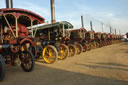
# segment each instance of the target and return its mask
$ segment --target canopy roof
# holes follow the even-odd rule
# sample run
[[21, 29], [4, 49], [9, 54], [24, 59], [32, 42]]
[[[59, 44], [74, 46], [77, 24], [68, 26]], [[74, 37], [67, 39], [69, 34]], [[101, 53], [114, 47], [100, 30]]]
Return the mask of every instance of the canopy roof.
[[3, 8], [5, 9], [0, 9], [0, 16], [10, 14], [15, 16], [16, 17], [20, 17], [22, 15], [27, 16], [33, 20], [33, 21], [36, 20], [40, 23], [44, 23], [45, 21], [45, 19], [39, 15], [35, 13], [24, 9], [16, 8]]
[[54, 28], [58, 27], [56, 28], [63, 28], [63, 24], [64, 25], [64, 29], [73, 29], [73, 25], [70, 23], [66, 21], [60, 21], [62, 22], [58, 22], [44, 25], [40, 26], [32, 27], [34, 28], [38, 28], [35, 30], [47, 29]]

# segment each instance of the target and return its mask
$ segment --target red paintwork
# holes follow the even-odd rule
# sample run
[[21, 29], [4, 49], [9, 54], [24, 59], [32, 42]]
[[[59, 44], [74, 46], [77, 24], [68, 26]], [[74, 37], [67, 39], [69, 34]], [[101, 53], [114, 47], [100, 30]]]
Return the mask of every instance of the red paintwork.
[[10, 47], [10, 48], [13, 53], [17, 53], [19, 50], [19, 46], [15, 46], [17, 47]]
[[11, 14], [18, 18], [19, 16], [24, 15], [30, 17], [31, 19], [31, 20], [35, 21], [33, 20], [37, 20], [41, 23], [44, 23], [45, 21], [45, 19], [39, 15], [30, 11], [24, 9], [14, 8], [3, 8], [5, 9], [0, 9], [0, 12], [2, 15], [7, 14]]
[[18, 37], [27, 37], [28, 35], [28, 29], [23, 25], [18, 25], [19, 29], [18, 33]]
[[[14, 8], [3, 8], [5, 9], [0, 9], [0, 13], [3, 17], [5, 15], [6, 16], [8, 14], [12, 14], [10, 15], [14, 16], [14, 18], [18, 20], [20, 16], [27, 16], [32, 22], [33, 24], [34, 21], [38, 21], [40, 23], [34, 23], [34, 25], [44, 23], [45, 21], [45, 19], [39, 15], [32, 12], [24, 9]], [[14, 40], [10, 39], [9, 42], [11, 44], [15, 44], [19, 43], [20, 44], [29, 43], [33, 44], [31, 39], [28, 37], [28, 32], [29, 34], [27, 27], [22, 24], [19, 24], [18, 22], [18, 37], [17, 38], [19, 39], [15, 40], [16, 41], [18, 41], [16, 42], [14, 42]], [[16, 24], [14, 21], [13, 26], [11, 26], [12, 30], [9, 29], [8, 32], [9, 30], [9, 34], [8, 35], [12, 36], [12, 32], [10, 31], [14, 31], [15, 34], [16, 29], [16, 25], [14, 24]], [[29, 27], [31, 24], [28, 24]], [[18, 43], [19, 40], [21, 41], [19, 42]]]
[[66, 37], [65, 40], [67, 40], [67, 41], [71, 39], [68, 37]]
[[20, 44], [30, 43], [33, 44], [31, 39], [29, 38], [23, 38], [25, 39], [21, 40]]
[[9, 44], [17, 44], [17, 40], [9, 40]]
[[[28, 36], [28, 30], [26, 26], [19, 24], [18, 25], [18, 38], [23, 38]], [[12, 30], [15, 31], [16, 31], [16, 27], [15, 26], [11, 26]], [[10, 29], [10, 31], [11, 31], [11, 30]], [[10, 32], [10, 34], [11, 34], [11, 33]]]
[[111, 39], [109, 38], [111, 38], [111, 34], [107, 34], [107, 38]]

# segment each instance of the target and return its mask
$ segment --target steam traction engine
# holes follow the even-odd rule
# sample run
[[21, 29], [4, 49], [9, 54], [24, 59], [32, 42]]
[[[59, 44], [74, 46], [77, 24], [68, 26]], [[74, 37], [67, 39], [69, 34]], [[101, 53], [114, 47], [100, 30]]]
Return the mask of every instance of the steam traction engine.
[[111, 45], [112, 43], [111, 38], [111, 34], [109, 32], [107, 35], [107, 45]]
[[81, 16], [81, 20], [82, 26], [80, 29], [71, 29], [70, 32], [70, 42], [74, 44], [76, 47], [76, 53], [79, 54], [83, 51], [84, 52], [88, 51], [87, 50], [87, 44], [86, 35], [87, 31], [84, 27], [84, 23], [83, 16]]
[[87, 50], [90, 51], [91, 49], [95, 49], [96, 47], [94, 34], [96, 33], [92, 30], [90, 31], [89, 31], [86, 33], [85, 38], [87, 42], [86, 41], [87, 46]]
[[96, 48], [95, 35], [95, 31], [93, 29], [92, 25], [92, 21], [90, 21], [90, 24], [91, 30], [86, 33], [85, 35], [85, 39], [87, 42], [86, 41], [87, 46], [87, 50], [90, 51], [91, 49], [95, 49]]
[[30, 51], [32, 44], [33, 46], [32, 39], [33, 38], [32, 31], [32, 27], [31, 30], [31, 36], [28, 36], [28, 32], [29, 34], [27, 27], [30, 26], [35, 25], [39, 23], [43, 23], [44, 22], [44, 18], [43, 18], [38, 15], [34, 13], [23, 9], [11, 8], [8, 8], [4, 9], [0, 9], [0, 80], [4, 80], [3, 79], [5, 75], [5, 65], [8, 66], [12, 65], [16, 65], [18, 61], [18, 64], [19, 62], [21, 66], [24, 71], [29, 72], [33, 70], [34, 66], [34, 57], [31, 51]]
[[101, 39], [102, 43], [101, 42], [102, 46], [106, 46], [107, 44], [107, 34], [106, 33], [102, 33], [101, 35]]
[[73, 46], [71, 49], [70, 47], [72, 46], [69, 46], [69, 48], [66, 46], [69, 39], [69, 32], [66, 30], [74, 27], [68, 22], [64, 21], [61, 22], [57, 22], [49, 24], [39, 26], [32, 28], [34, 29], [33, 32], [35, 34], [34, 38], [35, 36], [34, 42], [36, 43], [35, 47], [37, 55], [37, 57], [43, 56], [42, 57], [46, 63], [51, 63], [55, 62], [56, 58], [60, 60], [62, 60], [68, 57], [70, 53], [72, 53]]
[[101, 32], [99, 32], [95, 33], [94, 37], [95, 35], [96, 47], [102, 47], [102, 46], [101, 42], [102, 44], [101, 39]]
[[78, 29], [70, 30], [70, 39], [71, 43], [73, 43], [76, 47], [76, 53], [79, 54], [83, 51], [85, 52], [87, 50], [85, 36], [86, 31], [87, 32], [85, 28], [82, 28]]
[[115, 44], [116, 42], [116, 35], [114, 34], [111, 35], [112, 39], [112, 44]]

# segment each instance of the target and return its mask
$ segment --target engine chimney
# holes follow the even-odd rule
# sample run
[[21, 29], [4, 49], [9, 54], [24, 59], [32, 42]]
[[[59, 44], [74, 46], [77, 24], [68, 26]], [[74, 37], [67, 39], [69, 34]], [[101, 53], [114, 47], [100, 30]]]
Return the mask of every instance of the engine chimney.
[[102, 22], [102, 33], [104, 33], [104, 24]]
[[55, 4], [54, 0], [51, 0], [51, 22], [54, 23], [56, 22], [55, 17]]
[[84, 28], [84, 24], [83, 17], [82, 15], [81, 18], [82, 28]]
[[90, 21], [91, 32], [93, 30], [92, 23], [92, 21]]
[[116, 28], [115, 30], [115, 36], [116, 34]]
[[110, 25], [110, 35], [112, 33], [112, 29]]
[[121, 34], [121, 31], [119, 29], [119, 34]]
[[6, 8], [13, 8], [13, 1], [11, 0], [6, 0]]

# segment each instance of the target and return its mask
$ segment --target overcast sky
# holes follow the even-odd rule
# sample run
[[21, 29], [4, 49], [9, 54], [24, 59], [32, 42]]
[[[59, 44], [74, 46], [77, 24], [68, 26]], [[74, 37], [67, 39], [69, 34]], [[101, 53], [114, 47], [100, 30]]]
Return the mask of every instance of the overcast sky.
[[[63, 21], [65, 20], [71, 22], [74, 26], [74, 28], [79, 28], [81, 27], [81, 23], [80, 16], [83, 15], [84, 17], [84, 23], [87, 30], [90, 30], [89, 21], [92, 20], [93, 24], [93, 29], [96, 31], [101, 31], [101, 23], [103, 23], [105, 24], [104, 29], [105, 32], [109, 32], [109, 29], [110, 25], [111, 25], [113, 29], [117, 28], [117, 33], [120, 28], [122, 34], [126, 34], [124, 33], [128, 32], [128, 0], [55, 0], [55, 5], [56, 17], [56, 21]], [[13, 0], [14, 6], [12, 7], [17, 8], [21, 8], [33, 11], [34, 12], [39, 14], [47, 20], [45, 21], [51, 21], [50, 8], [50, 0]], [[0, 8], [5, 8], [5, 0], [0, 0]]]

